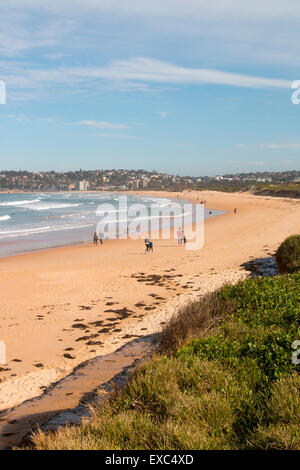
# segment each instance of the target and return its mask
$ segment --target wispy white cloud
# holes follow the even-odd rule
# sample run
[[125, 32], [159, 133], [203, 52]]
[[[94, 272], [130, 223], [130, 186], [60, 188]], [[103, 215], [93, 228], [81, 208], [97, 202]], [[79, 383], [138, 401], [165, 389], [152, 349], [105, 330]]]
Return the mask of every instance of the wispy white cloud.
[[168, 112], [159, 112], [158, 114], [163, 118], [167, 117], [169, 114]]
[[300, 147], [300, 142], [296, 142], [292, 143], [275, 143], [259, 144], [258, 147], [262, 149], [276, 150], [285, 149], [299, 149]]
[[186, 17], [200, 19], [205, 14], [208, 18], [231, 17], [235, 12], [235, 18], [242, 18], [247, 17], [249, 20], [261, 18], [278, 19], [294, 18], [298, 19], [300, 15], [298, 0], [287, 0], [286, 4], [279, 0], [264, 0], [264, 2], [257, 0], [247, 1], [242, 3], [238, 0], [225, 0], [219, 1], [217, 6], [215, 3], [198, 0], [185, 0], [184, 4], [181, 0], [152, 0], [151, 2], [144, 0], [105, 0], [10, 0], [10, 4], [16, 7], [29, 8], [37, 10], [44, 10], [53, 13], [61, 14], [63, 12], [68, 12], [73, 15], [81, 15], [84, 11], [116, 13], [119, 16], [155, 16], [171, 18], [177, 17], [179, 18]]
[[47, 124], [50, 123], [58, 122], [59, 120], [58, 118], [54, 117], [43, 117], [39, 116], [39, 117], [35, 116], [31, 116], [27, 114], [21, 113], [17, 114], [13, 114], [1, 115], [0, 117], [3, 119], [9, 119], [15, 121], [19, 123], [23, 123], [38, 122]]
[[31, 117], [25, 114], [10, 114], [6, 117], [10, 119], [11, 119], [20, 123], [27, 123], [32, 121]]
[[61, 59], [61, 58], [69, 56], [67, 55], [69, 54], [61, 53], [57, 52], [59, 53], [52, 53], [44, 54], [43, 56], [48, 59], [53, 60]]
[[191, 68], [175, 65], [171, 63], [144, 57], [139, 57], [128, 60], [111, 61], [106, 67], [73, 67], [39, 68], [23, 62], [11, 61], [0, 61], [0, 77], [6, 82], [8, 99], [10, 91], [14, 92], [29, 89], [33, 90], [37, 93], [50, 87], [53, 93], [56, 89], [64, 89], [71, 93], [72, 89], [86, 93], [92, 89], [96, 91], [103, 91], [107, 87], [113, 85], [115, 89], [122, 91], [124, 83], [133, 85], [130, 90], [145, 91], [141, 84], [156, 86], [164, 84], [173, 85], [200, 85], [209, 84], [262, 89], [290, 89], [291, 81], [283, 79], [268, 78], [227, 72], [212, 69], [196, 68]]
[[119, 134], [101, 133], [96, 133], [98, 134], [93, 134], [94, 136], [107, 138], [116, 139], [130, 139], [136, 140], [134, 139], [139, 139], [140, 137], [129, 135], [123, 134]]
[[[180, 49], [185, 53], [184, 43], [191, 39], [190, 46], [198, 40], [197, 47], [187, 51], [189, 55], [206, 57], [208, 63], [226, 63], [230, 58], [230, 63], [246, 62], [269, 64], [299, 65], [300, 60], [298, 51], [300, 24], [300, 10], [298, 0], [254, 0], [250, 1], [226, 0], [210, 2], [202, 0], [151, 0], [64, 0], [10, 0], [9, 5], [5, 1], [0, 5], [1, 25], [2, 34], [1, 38], [2, 52], [11, 55], [41, 46], [48, 47], [62, 41], [68, 31], [70, 22], [76, 24], [76, 33], [80, 32], [80, 38], [84, 41], [83, 37], [89, 40], [88, 36], [91, 31], [107, 35], [114, 26], [118, 25], [118, 33], [122, 35], [126, 25], [130, 22], [130, 28], [126, 34], [128, 38], [141, 38], [141, 31], [151, 39], [156, 38], [163, 40], [167, 35], [169, 41], [180, 41]], [[46, 28], [43, 23], [39, 30], [35, 24], [25, 24], [28, 16], [38, 19], [37, 26], [46, 17], [66, 22], [68, 28], [63, 28], [58, 24], [58, 34], [53, 34], [53, 27]], [[71, 48], [81, 47], [75, 36], [71, 42]]]
[[250, 145], [240, 144], [236, 144], [236, 147], [239, 148], [261, 149], [270, 150], [294, 149], [299, 149], [300, 147], [300, 142], [284, 142], [282, 143], [263, 143]]
[[116, 61], [111, 62], [107, 67], [101, 68], [78, 68], [64, 69], [67, 75], [79, 78], [96, 78], [112, 80], [132, 80], [145, 82], [178, 84], [214, 84], [253, 88], [290, 88], [291, 84], [291, 80], [269, 78], [219, 71], [219, 70], [200, 68], [190, 68], [174, 65], [171, 63], [157, 60], [145, 57], [139, 57], [128, 60]]
[[128, 125], [117, 123], [113, 123], [104, 121], [84, 120], [82, 121], [80, 121], [79, 124], [96, 128], [105, 129], [128, 129], [129, 127]]
[[0, 6], [1, 23], [0, 38], [0, 53], [4, 56], [11, 57], [21, 55], [26, 52], [39, 48], [40, 49], [56, 45], [74, 29], [74, 22], [67, 18], [54, 18], [50, 17], [40, 18], [38, 22], [33, 22], [33, 18], [30, 11], [26, 9], [15, 11], [8, 11]]

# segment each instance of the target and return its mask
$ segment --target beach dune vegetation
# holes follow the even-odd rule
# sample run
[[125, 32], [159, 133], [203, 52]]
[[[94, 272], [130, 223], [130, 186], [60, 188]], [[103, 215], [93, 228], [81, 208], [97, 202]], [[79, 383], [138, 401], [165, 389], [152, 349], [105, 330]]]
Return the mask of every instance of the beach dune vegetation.
[[156, 351], [152, 358], [137, 368], [125, 388], [115, 391], [103, 405], [92, 406], [92, 417], [84, 421], [81, 426], [63, 427], [55, 432], [36, 432], [32, 437], [32, 446], [37, 449], [160, 449], [287, 449], [291, 450], [300, 449], [300, 384], [299, 365], [293, 363], [291, 346], [294, 340], [300, 338], [300, 273], [248, 279], [233, 286], [228, 285], [196, 302], [190, 304], [173, 317], [156, 339]]

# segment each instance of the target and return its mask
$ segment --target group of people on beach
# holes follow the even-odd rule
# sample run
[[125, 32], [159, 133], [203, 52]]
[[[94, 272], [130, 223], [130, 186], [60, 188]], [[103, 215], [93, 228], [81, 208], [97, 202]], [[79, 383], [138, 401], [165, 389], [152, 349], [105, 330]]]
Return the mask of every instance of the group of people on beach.
[[[178, 244], [179, 246], [184, 245], [186, 244], [187, 240], [182, 228], [180, 226], [177, 232]], [[145, 245], [145, 253], [153, 252], [153, 243], [150, 239], [148, 234], [147, 234], [144, 241]], [[94, 239], [93, 237], [94, 245], [97, 246], [99, 241], [101, 245], [103, 244], [104, 236], [102, 232], [98, 232], [100, 233], [98, 235], [96, 231], [94, 233]]]

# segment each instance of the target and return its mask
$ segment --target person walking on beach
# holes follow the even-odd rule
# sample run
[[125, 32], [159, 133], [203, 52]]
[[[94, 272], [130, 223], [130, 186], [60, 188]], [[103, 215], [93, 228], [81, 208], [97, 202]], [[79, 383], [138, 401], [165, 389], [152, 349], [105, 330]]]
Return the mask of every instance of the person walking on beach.
[[94, 233], [94, 245], [97, 245], [98, 243], [98, 239], [99, 239], [96, 230]]
[[149, 241], [146, 248], [146, 252], [151, 252], [149, 251], [153, 252], [153, 242], [151, 241]]
[[103, 241], [104, 235], [102, 231], [100, 232], [99, 233], [99, 239], [101, 246], [103, 243]]
[[153, 252], [153, 243], [154, 242], [150, 241], [148, 234], [147, 233], [145, 240], [145, 254], [151, 251]]
[[144, 241], [145, 245], [145, 253], [149, 252], [148, 251], [149, 245], [150, 242], [149, 235], [147, 234]]
[[234, 214], [237, 214], [237, 208], [234, 208]]
[[177, 231], [178, 244], [179, 246], [182, 245], [182, 239], [183, 241], [182, 236], [182, 230], [180, 226], [179, 229]]

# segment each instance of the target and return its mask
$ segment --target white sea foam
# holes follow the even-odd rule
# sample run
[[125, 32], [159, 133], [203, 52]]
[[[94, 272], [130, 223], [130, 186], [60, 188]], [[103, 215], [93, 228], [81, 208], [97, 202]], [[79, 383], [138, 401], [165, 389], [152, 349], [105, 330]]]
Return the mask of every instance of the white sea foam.
[[32, 200], [26, 200], [16, 201], [4, 202], [0, 203], [0, 206], [21, 206], [34, 203], [40, 202], [40, 199], [36, 199]]
[[46, 204], [48, 203], [39, 203], [41, 204], [36, 204], [32, 205], [26, 204], [25, 208], [31, 210], [41, 211], [45, 210], [60, 209], [71, 207], [77, 207], [83, 204], [79, 203], [73, 204], [55, 203], [51, 204], [52, 203]]
[[4, 216], [0, 216], [0, 221], [5, 221], [11, 219], [11, 216], [9, 215], [2, 215]]
[[[134, 221], [141, 221], [148, 220], [148, 221], [156, 219], [166, 219], [164, 218], [171, 219], [180, 218], [185, 216], [185, 217], [192, 214], [192, 212], [183, 212], [185, 213], [166, 215], [155, 215], [143, 217], [134, 217]], [[131, 221], [133, 219], [129, 218], [124, 218], [126, 219], [108, 220], [104, 220], [105, 224], [122, 223], [127, 223]]]
[[52, 226], [47, 226], [36, 228], [31, 228], [23, 229], [8, 231], [0, 231], [0, 238], [6, 238], [19, 237], [49, 232], [56, 231], [61, 231], [68, 230], [85, 228], [94, 226], [94, 224], [80, 224], [82, 225]]

